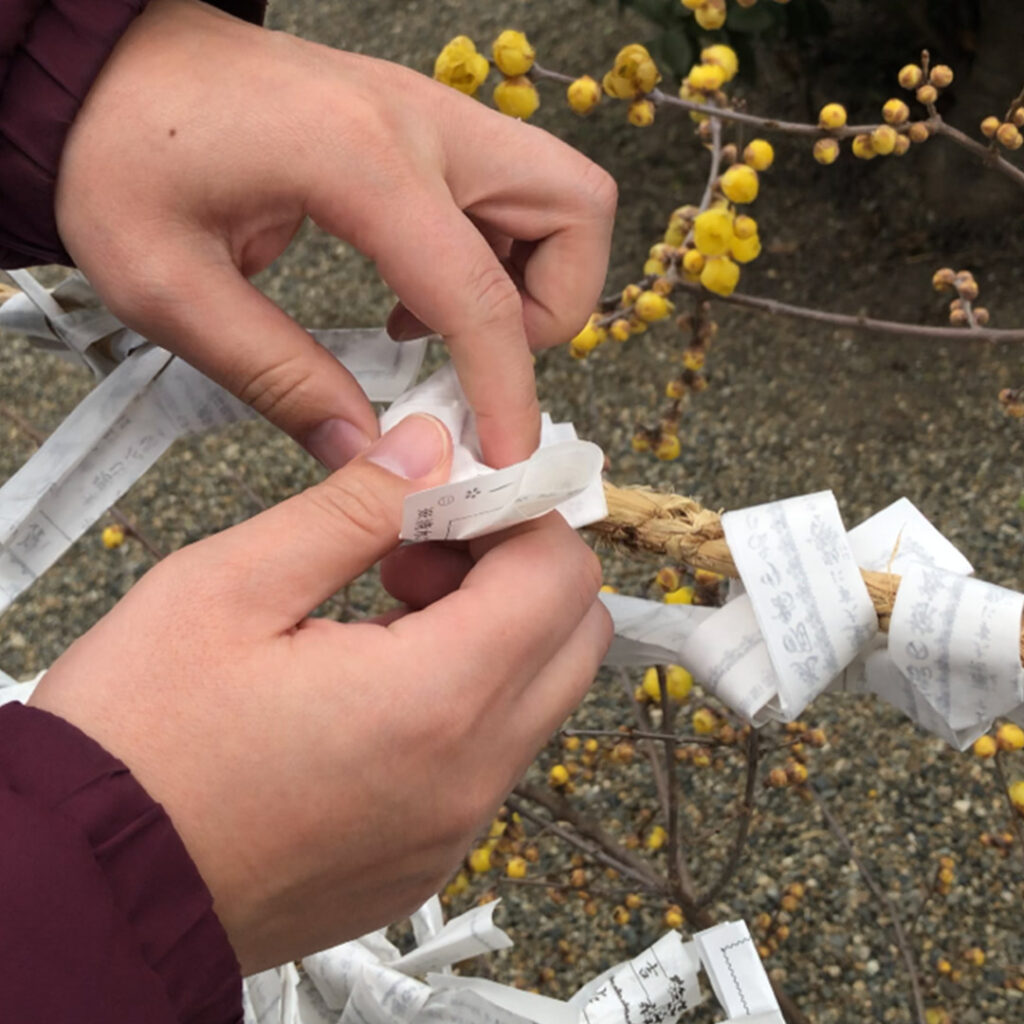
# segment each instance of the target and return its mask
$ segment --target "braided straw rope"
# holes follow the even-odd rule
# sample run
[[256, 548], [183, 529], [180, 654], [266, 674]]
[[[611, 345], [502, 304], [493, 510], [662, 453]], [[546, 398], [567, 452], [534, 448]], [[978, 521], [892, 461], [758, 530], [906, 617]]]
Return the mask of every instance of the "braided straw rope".
[[[588, 530], [599, 537], [624, 548], [660, 555], [675, 563], [713, 571], [737, 579], [739, 574], [724, 536], [719, 513], [706, 509], [693, 499], [680, 495], [660, 493], [643, 487], [620, 488], [605, 481], [604, 491], [608, 509], [607, 518], [589, 526]], [[900, 575], [861, 569], [861, 574], [878, 616], [880, 630], [887, 631], [900, 581]], [[1020, 656], [1024, 663], [1024, 626], [1021, 627]]]

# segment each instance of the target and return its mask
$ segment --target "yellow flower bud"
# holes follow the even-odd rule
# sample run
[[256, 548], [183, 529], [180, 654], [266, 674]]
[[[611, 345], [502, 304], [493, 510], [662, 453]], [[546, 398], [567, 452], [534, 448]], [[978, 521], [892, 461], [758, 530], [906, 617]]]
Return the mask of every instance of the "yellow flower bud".
[[486, 58], [477, 52], [472, 40], [465, 36], [457, 36], [442, 49], [435, 62], [434, 73], [435, 79], [460, 91], [467, 95], [473, 96], [489, 73], [490, 65]]
[[1003, 723], [996, 732], [996, 741], [1000, 749], [1007, 751], [1024, 749], [1024, 731], [1017, 725], [1013, 723]]
[[929, 74], [929, 80], [930, 84], [938, 89], [946, 88], [953, 83], [954, 76], [954, 72], [948, 65], [940, 64], [932, 67]]
[[681, 452], [681, 441], [677, 434], [666, 434], [662, 435], [654, 450], [654, 454], [659, 460], [666, 461], [671, 461], [677, 458]]
[[618, 342], [625, 342], [630, 336], [630, 328], [628, 320], [623, 318], [619, 318], [614, 320], [610, 327], [609, 332], [612, 338]]
[[897, 134], [893, 128], [887, 125], [881, 125], [874, 129], [871, 134], [871, 146], [875, 153], [879, 155], [889, 155], [894, 151], [896, 144]]
[[634, 452], [642, 453], [650, 450], [650, 442], [648, 436], [637, 432], [631, 439], [631, 447]]
[[600, 103], [602, 88], [590, 75], [584, 75], [572, 82], [567, 89], [567, 98], [570, 108], [579, 114], [586, 115]]
[[694, 242], [698, 250], [705, 256], [717, 256], [729, 252], [733, 236], [733, 217], [726, 209], [712, 208], [699, 214], [694, 221]]
[[635, 283], [631, 283], [624, 288], [621, 297], [622, 306], [631, 306], [639, 296], [643, 289]]
[[666, 681], [668, 693], [671, 699], [678, 702], [685, 700], [691, 692], [693, 687], [693, 678], [690, 672], [678, 665], [669, 665], [666, 669]]
[[759, 256], [762, 248], [759, 236], [755, 235], [744, 239], [734, 238], [731, 247], [731, 254], [733, 259], [742, 264], [750, 262]]
[[528, 868], [527, 862], [524, 857], [517, 856], [509, 859], [506, 865], [506, 873], [507, 877], [515, 879], [521, 879], [526, 876]]
[[891, 98], [882, 106], [882, 115], [885, 122], [890, 125], [901, 125], [909, 119], [910, 115], [910, 111], [908, 105], [900, 99], [896, 98]]
[[689, 605], [693, 603], [694, 593], [694, 588], [690, 586], [684, 586], [671, 591], [665, 594], [663, 600], [665, 604], [682, 604]]
[[683, 257], [682, 262], [683, 269], [688, 273], [694, 275], [699, 275], [704, 266], [705, 258], [703, 254], [697, 249], [688, 249]]
[[720, 0], [720, 5], [713, 0], [707, 0], [705, 5], [695, 10], [694, 17], [700, 27], [708, 31], [712, 31], [720, 28], [725, 24], [726, 18], [725, 0]]
[[727, 256], [719, 256], [708, 259], [700, 277], [700, 284], [708, 290], [724, 297], [730, 295], [734, 290], [739, 280], [740, 273], [739, 266]]
[[480, 874], [490, 871], [492, 867], [491, 856], [491, 849], [487, 846], [483, 846], [473, 849], [468, 857], [468, 865], [471, 871]]
[[688, 348], [683, 355], [683, 364], [685, 369], [695, 372], [703, 368], [706, 360], [706, 356], [703, 350], [698, 348]]
[[758, 225], [754, 218], [747, 215], [740, 215], [735, 218], [732, 226], [735, 237], [739, 239], [748, 239], [757, 235], [758, 231]]
[[729, 200], [735, 203], [751, 203], [757, 198], [759, 187], [759, 182], [756, 170], [745, 164], [737, 164], [727, 169], [720, 179], [721, 190]]
[[645, 276], [660, 276], [665, 274], [667, 269], [664, 263], [660, 260], [656, 258], [648, 258], [643, 265], [643, 272]]
[[706, 0], [680, 0], [683, 6], [692, 11], [696, 10], [703, 6], [706, 2]]
[[126, 536], [123, 526], [117, 524], [113, 524], [104, 528], [101, 535], [101, 540], [104, 547], [109, 550], [118, 548], [124, 543]]
[[618, 99], [633, 99], [639, 92], [630, 80], [621, 77], [609, 71], [602, 79], [602, 86], [606, 94]]
[[653, 123], [655, 115], [655, 108], [654, 103], [650, 100], [643, 97], [632, 102], [629, 108], [627, 116], [629, 123], [638, 127], [645, 127], [649, 126]]
[[866, 160], [872, 159], [877, 155], [873, 147], [870, 134], [859, 134], [854, 139], [852, 145], [852, 151], [855, 157]]
[[681, 910], [677, 905], [673, 905], [666, 910], [663, 920], [665, 926], [671, 929], [680, 929], [684, 923], [684, 918]]
[[991, 138], [995, 137], [1001, 122], [998, 117], [992, 116], [985, 117], [980, 125], [980, 130], [986, 137]]
[[569, 780], [569, 773], [564, 764], [556, 764], [550, 770], [548, 776], [548, 781], [551, 786], [557, 788], [565, 786]]
[[714, 92], [725, 82], [725, 71], [719, 64], [696, 64], [691, 69], [686, 78], [687, 85], [693, 90], [700, 92]]
[[651, 851], [656, 851], [663, 847], [668, 837], [666, 830], [661, 825], [656, 825], [651, 830], [646, 837], [644, 845]]
[[701, 62], [705, 64], [714, 64], [720, 66], [725, 73], [724, 82], [730, 82], [738, 72], [738, 56], [732, 48], [723, 44], [716, 44], [703, 49], [700, 54]]
[[935, 103], [938, 97], [938, 91], [932, 84], [925, 84], [918, 88], [915, 95], [918, 101], [922, 104], [927, 106]]
[[902, 156], [909, 150], [911, 143], [909, 137], [905, 134], [897, 134], [893, 153], [897, 156]]
[[843, 127], [847, 122], [847, 113], [845, 107], [838, 103], [829, 103], [822, 108], [819, 114], [819, 124], [823, 127], [833, 129]]
[[833, 164], [840, 154], [840, 147], [838, 142], [832, 138], [823, 138], [816, 141], [813, 148], [813, 155], [815, 160], [824, 165]]
[[985, 759], [990, 758], [994, 756], [998, 748], [996, 740], [991, 735], [982, 735], [973, 745], [972, 749], [975, 756]]
[[526, 77], [510, 77], [499, 83], [494, 90], [493, 97], [496, 105], [502, 113], [523, 120], [527, 119], [539, 108], [540, 101], [536, 86]]
[[654, 702], [659, 702], [661, 693], [657, 668], [652, 666], [646, 669], [643, 678], [642, 685], [642, 689], [647, 698]]
[[922, 67], [912, 64], [907, 64], [901, 68], [898, 74], [898, 81], [902, 88], [909, 90], [916, 89], [922, 82], [924, 77]]
[[685, 387], [683, 383], [680, 379], [676, 378], [667, 382], [665, 389], [665, 394], [667, 398], [674, 400], [682, 398], [685, 392]]
[[765, 139], [754, 139], [743, 150], [743, 162], [757, 171], [763, 171], [769, 168], [774, 160], [774, 151], [772, 145]]
[[698, 709], [693, 713], [691, 721], [694, 732], [698, 735], [708, 735], [714, 732], [718, 724], [718, 719], [714, 712], [708, 708], [704, 707]]
[[642, 293], [637, 299], [634, 305], [634, 314], [645, 323], [651, 323], [664, 319], [669, 315], [673, 308], [672, 304], [662, 296], [653, 291], [648, 290]]
[[1011, 150], [1015, 150], [1021, 147], [1024, 142], [1024, 138], [1016, 125], [1010, 122], [1006, 122], [1000, 125], [996, 133], [996, 138], [999, 143], [1006, 148]]
[[536, 50], [529, 42], [525, 34], [519, 31], [506, 29], [494, 41], [492, 49], [494, 62], [502, 73], [510, 77], [525, 75], [533, 65]]
[[578, 351], [584, 353], [589, 353], [601, 343], [601, 333], [592, 323], [588, 323], [570, 342], [570, 345]]
[[1009, 788], [1008, 792], [1012, 803], [1018, 810], [1024, 812], [1024, 779], [1013, 783]]

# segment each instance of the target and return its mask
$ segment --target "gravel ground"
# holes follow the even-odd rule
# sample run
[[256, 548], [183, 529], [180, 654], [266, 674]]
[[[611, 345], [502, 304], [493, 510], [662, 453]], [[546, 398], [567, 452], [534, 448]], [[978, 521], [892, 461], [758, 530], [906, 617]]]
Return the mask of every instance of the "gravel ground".
[[[651, 419], [679, 348], [668, 329], [605, 348], [582, 367], [557, 350], [538, 358], [539, 390], [556, 419], [570, 419], [609, 454], [611, 480], [673, 488], [724, 509], [832, 487], [849, 526], [903, 494], [913, 500], [992, 582], [1024, 590], [1021, 551], [1024, 431], [995, 405], [998, 388], [1024, 382], [1021, 357], [1007, 348], [884, 339], [796, 322], [754, 317], [724, 306], [716, 314], [722, 328], [709, 359], [711, 387], [687, 407], [680, 460], [663, 465], [629, 451], [634, 423]], [[835, 697], [817, 700], [807, 722], [825, 727], [830, 744], [810, 757], [812, 776], [906, 921], [913, 918], [942, 854], [956, 856], [958, 878], [949, 896], [930, 900], [914, 931], [928, 1003], [966, 1024], [1024, 1019], [1024, 994], [1003, 986], [1024, 973], [1020, 904], [1023, 879], [1020, 844], [1007, 859], [980, 844], [980, 834], [1010, 827], [992, 765], [949, 750], [874, 701]], [[743, 274], [747, 291], [836, 309], [938, 323], [943, 309], [927, 283], [935, 267], [948, 261], [974, 269], [996, 326], [1024, 324], [1020, 238], [1009, 215], [985, 221], [967, 217], [980, 171], [963, 183], [964, 208], [929, 210], [920, 198], [927, 152], [896, 162], [817, 168], [800, 145], [782, 144], [756, 210], [768, 253]], [[766, 960], [772, 973], [816, 1022], [912, 1021], [905, 970], [891, 939], [888, 918], [812, 805], [792, 792], [761, 790], [749, 854], [713, 912], [719, 918], [776, 914], [785, 885], [801, 881], [808, 894], [789, 920], [790, 936]], [[570, 72], [599, 71], [621, 44], [646, 35], [641, 22], [588, 0], [529, 3], [280, 0], [272, 16], [276, 27], [427, 70], [437, 48], [463, 31], [482, 44], [507, 24], [527, 28], [545, 65]], [[321, 475], [311, 459], [262, 423], [177, 445], [121, 504], [152, 541], [166, 552], [247, 517], [257, 507], [306, 486]], [[699, 197], [705, 165], [687, 119], [664, 116], [648, 133], [628, 128], [619, 110], [605, 109], [583, 122], [562, 111], [549, 91], [537, 121], [600, 161], [619, 177], [622, 197], [609, 284], [617, 289], [632, 278], [672, 207]], [[543, 888], [500, 884], [502, 917], [518, 947], [473, 969], [559, 995], [658, 936], [663, 905], [649, 903], [623, 926], [611, 921], [617, 884], [603, 879], [595, 917], [575, 898], [555, 903]], [[125, 592], [153, 560], [136, 541], [108, 554], [100, 547], [98, 526], [0, 620], [0, 666], [17, 677], [41, 670]], [[380, 324], [392, 301], [368, 263], [342, 243], [307, 229], [260, 282], [271, 296], [308, 326]], [[0, 402], [44, 432], [52, 430], [90, 385], [80, 372], [8, 337], [0, 351]], [[710, 879], [721, 862], [730, 829], [711, 835], [741, 791], [740, 756], [730, 750], [707, 768], [681, 771], [698, 879]], [[630, 766], [600, 760], [593, 779], [579, 784], [578, 799], [613, 832], [629, 833], [638, 812], [655, 806], [650, 776], [641, 757]], [[801, 116], [823, 97], [821, 84], [795, 86], [781, 59], [766, 62], [753, 106]], [[619, 681], [602, 675], [572, 724], [582, 728], [615, 728], [630, 719]], [[625, 592], [647, 594], [656, 565], [606, 552], [606, 576]], [[11, 422], [0, 419], [0, 480], [30, 455], [33, 444]], [[531, 877], [565, 882], [569, 855], [545, 838]], [[378, 609], [384, 600], [371, 577], [351, 588], [350, 605], [358, 612]], [[864, 92], [884, 99], [888, 71], [875, 68]], [[489, 874], [456, 901], [460, 906], [496, 884]], [[961, 954], [974, 945], [986, 951], [985, 966], [968, 966]], [[563, 755], [555, 742], [538, 760], [538, 774]], [[945, 955], [962, 976], [940, 979], [935, 964]], [[1010, 772], [1024, 777], [1024, 755], [1017, 755]]]

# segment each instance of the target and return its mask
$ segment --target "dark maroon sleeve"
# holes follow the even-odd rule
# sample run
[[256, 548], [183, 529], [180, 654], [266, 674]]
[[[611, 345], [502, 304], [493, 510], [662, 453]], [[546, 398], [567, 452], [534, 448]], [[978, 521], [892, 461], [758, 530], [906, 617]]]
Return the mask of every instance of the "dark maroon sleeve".
[[[55, 181], [61, 153], [68, 131], [92, 83], [123, 32], [145, 6], [147, 0], [0, 0], [0, 267], [8, 268], [35, 264], [72, 262], [58, 235], [54, 211]], [[262, 22], [266, 0], [215, 0], [214, 6], [256, 23]]]
[[163, 809], [151, 799], [122, 764], [74, 726], [43, 711], [12, 702], [0, 709], [0, 1020], [54, 1024], [238, 1024], [242, 1019], [240, 970], [225, 933], [213, 911], [210, 894]]

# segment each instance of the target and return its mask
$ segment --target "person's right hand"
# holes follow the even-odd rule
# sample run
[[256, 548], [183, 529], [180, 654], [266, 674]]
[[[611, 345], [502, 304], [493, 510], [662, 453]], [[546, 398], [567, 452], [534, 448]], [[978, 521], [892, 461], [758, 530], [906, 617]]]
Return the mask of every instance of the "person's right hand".
[[398, 597], [424, 609], [352, 625], [307, 617], [312, 609], [395, 547], [404, 495], [445, 481], [451, 466], [451, 441], [443, 426], [431, 417], [413, 415], [324, 482], [236, 527], [180, 550], [153, 568], [110, 613], [71, 647], [45, 675], [30, 702], [72, 722], [126, 763], [149, 793], [164, 805], [214, 897], [214, 905], [246, 974], [283, 962], [384, 925], [407, 913], [438, 889], [537, 752], [588, 688], [610, 640], [610, 619], [597, 598], [601, 575], [597, 559], [557, 513], [469, 544], [466, 551], [424, 547], [389, 565], [390, 585]]
[[258, 28], [192, 0], [151, 0], [115, 48], [88, 94], [65, 145], [58, 176], [56, 209], [60, 238], [107, 304], [126, 324], [187, 360], [285, 430], [334, 470], [378, 435], [377, 418], [355, 381], [335, 359], [246, 280], [281, 255], [306, 215], [372, 259], [401, 302], [391, 323], [395, 335], [438, 333], [445, 339], [476, 418], [484, 457], [496, 467], [527, 458], [538, 445], [540, 420], [530, 350], [567, 342], [585, 323], [604, 283], [616, 196], [614, 179], [584, 156], [537, 127], [523, 124], [407, 68]]

